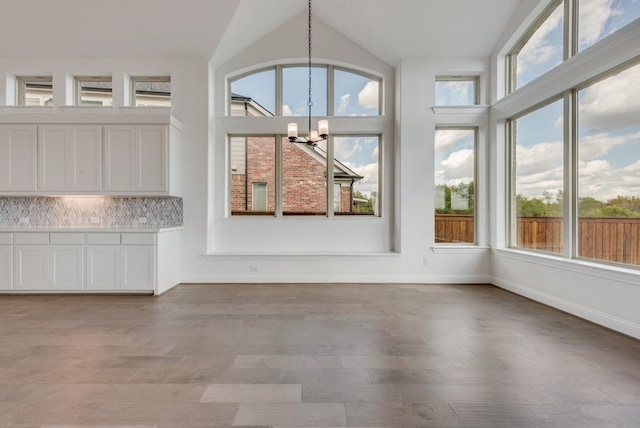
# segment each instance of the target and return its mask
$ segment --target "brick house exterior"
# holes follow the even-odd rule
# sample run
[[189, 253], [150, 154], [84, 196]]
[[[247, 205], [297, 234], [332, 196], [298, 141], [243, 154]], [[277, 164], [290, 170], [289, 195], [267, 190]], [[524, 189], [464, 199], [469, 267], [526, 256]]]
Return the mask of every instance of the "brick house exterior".
[[[271, 137], [235, 137], [231, 139], [232, 148], [231, 201], [231, 213], [237, 215], [252, 213], [275, 212], [275, 139]], [[326, 155], [322, 150], [301, 144], [290, 143], [284, 138], [282, 144], [282, 189], [283, 213], [291, 215], [324, 215], [327, 211]], [[363, 178], [339, 162], [334, 160], [334, 176], [335, 194], [334, 213], [351, 213], [353, 204], [352, 195], [352, 184]], [[266, 186], [266, 201], [263, 206], [255, 207], [254, 190], [257, 184]]]

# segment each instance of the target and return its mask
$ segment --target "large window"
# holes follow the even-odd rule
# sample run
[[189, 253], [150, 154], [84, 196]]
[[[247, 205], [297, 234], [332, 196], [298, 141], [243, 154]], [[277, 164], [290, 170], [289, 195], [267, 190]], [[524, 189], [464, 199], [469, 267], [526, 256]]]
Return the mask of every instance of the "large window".
[[640, 266], [640, 64], [613, 75], [577, 91], [578, 107], [578, 147], [578, 232], [577, 255], [581, 257]]
[[562, 233], [563, 215], [564, 169], [563, 118], [563, 101], [559, 100], [511, 121], [512, 161], [511, 168], [512, 208], [512, 246], [555, 253], [563, 253], [563, 237]]
[[477, 134], [476, 129], [445, 129], [437, 128], [435, 134], [435, 243], [475, 243], [475, 193], [476, 171], [476, 144]]
[[[381, 121], [382, 103], [381, 79], [366, 74], [328, 65], [317, 65], [312, 68], [313, 116], [349, 116], [340, 118], [340, 133], [332, 133], [327, 140], [316, 144], [292, 143], [282, 135], [232, 135], [228, 140], [230, 212], [232, 216], [260, 215], [277, 216], [380, 216], [380, 193], [381, 135], [371, 131], [372, 127], [382, 132]], [[284, 116], [306, 117], [308, 113], [308, 70], [307, 66], [287, 65], [264, 69], [229, 80], [228, 115], [246, 117], [253, 132], [262, 126], [272, 130], [270, 121], [280, 123]], [[282, 131], [286, 133], [286, 123], [282, 123]], [[254, 118], [272, 118], [268, 120], [254, 120]]]
[[[507, 83], [507, 91], [511, 92], [530, 82], [555, 67], [569, 57], [573, 56], [640, 17], [640, 3], [636, 0], [553, 0], [515, 46], [507, 57], [509, 76]], [[572, 20], [571, 16], [578, 16]]]

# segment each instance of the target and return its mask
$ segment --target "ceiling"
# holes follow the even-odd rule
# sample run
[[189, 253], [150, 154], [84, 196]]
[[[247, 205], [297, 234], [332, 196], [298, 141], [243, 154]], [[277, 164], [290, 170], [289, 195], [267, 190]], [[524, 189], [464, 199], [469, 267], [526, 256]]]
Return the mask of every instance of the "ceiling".
[[[0, 58], [76, 58], [99, 57], [186, 58], [211, 58], [222, 61], [230, 58], [298, 15], [306, 12], [306, 0], [185, 0], [160, 2], [152, 0], [1, 0], [0, 9], [3, 20], [0, 30]], [[402, 58], [434, 56], [459, 57], [481, 57], [489, 55], [520, 0], [317, 0], [313, 5], [313, 15], [389, 64], [396, 65]]]

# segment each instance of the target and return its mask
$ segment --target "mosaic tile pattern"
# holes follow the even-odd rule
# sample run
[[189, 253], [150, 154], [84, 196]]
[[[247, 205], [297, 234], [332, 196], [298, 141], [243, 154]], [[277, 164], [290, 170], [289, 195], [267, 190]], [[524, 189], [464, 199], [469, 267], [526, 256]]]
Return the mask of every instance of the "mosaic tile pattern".
[[155, 228], [178, 227], [183, 225], [183, 207], [182, 198], [173, 197], [22, 197], [0, 197], [0, 227], [114, 227]]

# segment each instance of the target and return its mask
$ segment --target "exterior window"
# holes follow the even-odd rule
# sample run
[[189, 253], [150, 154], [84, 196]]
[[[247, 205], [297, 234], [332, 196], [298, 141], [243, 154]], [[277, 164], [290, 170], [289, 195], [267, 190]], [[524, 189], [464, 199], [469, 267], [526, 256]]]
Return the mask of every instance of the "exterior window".
[[171, 80], [169, 76], [165, 77], [132, 77], [131, 80], [132, 88], [131, 93], [133, 98], [132, 103], [133, 106], [146, 106], [171, 107]]
[[339, 69], [335, 69], [334, 76], [334, 116], [379, 116], [381, 107], [380, 84], [379, 79]]
[[266, 214], [274, 215], [275, 210], [275, 196], [272, 190], [276, 188], [275, 173], [275, 137], [255, 136], [233, 136], [229, 138], [231, 198], [231, 215]]
[[75, 87], [76, 105], [91, 106], [112, 106], [113, 102], [112, 93], [112, 77], [75, 77]]
[[274, 116], [276, 112], [276, 107], [275, 96], [276, 92], [275, 85], [275, 69], [269, 69], [253, 73], [230, 82], [230, 100], [229, 115], [234, 116]]
[[533, 27], [517, 45], [509, 56], [510, 72], [509, 92], [518, 89], [561, 63], [564, 57], [563, 47], [564, 17], [564, 1], [555, 1], [550, 8], [545, 11], [538, 21], [538, 25]]
[[475, 188], [476, 166], [476, 129], [437, 129], [435, 135], [435, 243], [475, 243]]
[[578, 51], [582, 51], [596, 42], [607, 36], [640, 17], [640, 2], [636, 1], [626, 1], [578, 0], [579, 15], [578, 18]]
[[267, 211], [267, 183], [252, 183], [252, 207], [253, 211]]
[[577, 92], [578, 106], [578, 175], [578, 242], [577, 253], [579, 257], [640, 266], [640, 123], [638, 119], [640, 115], [640, 64], [608, 77]]
[[477, 81], [477, 77], [437, 77], [435, 85], [435, 106], [451, 106], [474, 105], [478, 104]]
[[563, 253], [563, 236], [562, 232], [563, 218], [564, 162], [563, 125], [563, 101], [559, 100], [511, 121], [512, 161], [512, 227], [511, 246], [555, 253]]
[[53, 88], [52, 77], [48, 76], [41, 77], [16, 77], [17, 87], [17, 105], [24, 106], [49, 106], [53, 105]]

